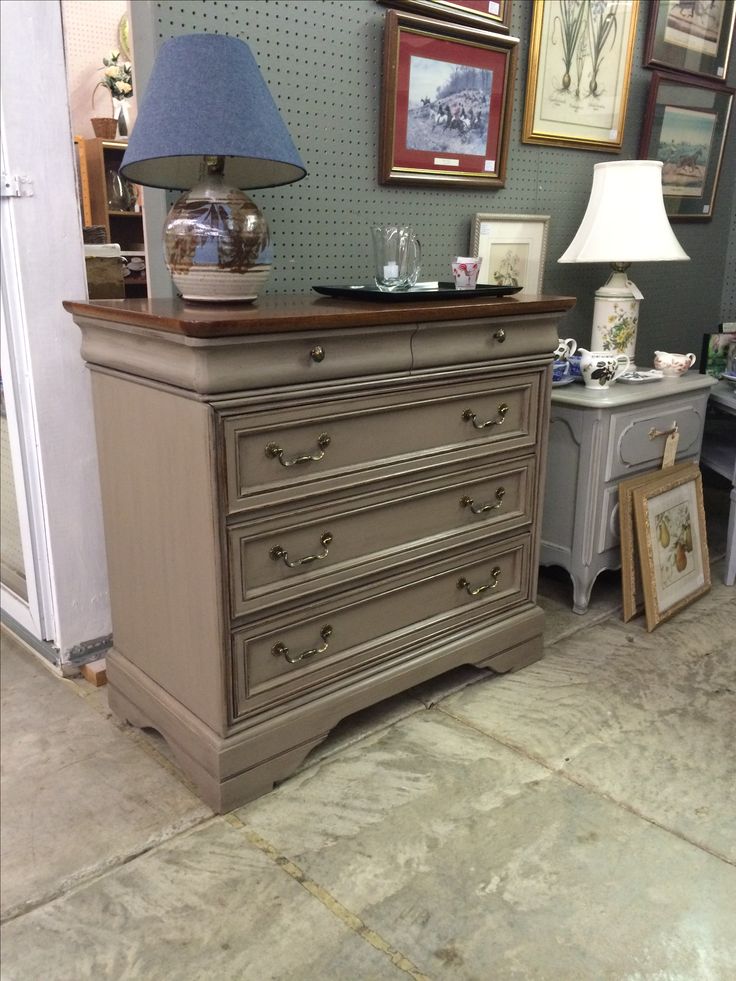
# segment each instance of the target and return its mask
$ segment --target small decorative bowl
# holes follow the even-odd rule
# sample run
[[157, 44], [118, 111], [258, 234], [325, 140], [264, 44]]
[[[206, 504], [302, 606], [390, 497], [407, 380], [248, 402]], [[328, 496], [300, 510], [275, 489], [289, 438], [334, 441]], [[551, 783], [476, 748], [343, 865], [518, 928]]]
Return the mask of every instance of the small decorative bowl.
[[553, 382], [556, 383], [563, 381], [570, 375], [570, 365], [569, 361], [562, 359], [558, 359], [553, 362]]

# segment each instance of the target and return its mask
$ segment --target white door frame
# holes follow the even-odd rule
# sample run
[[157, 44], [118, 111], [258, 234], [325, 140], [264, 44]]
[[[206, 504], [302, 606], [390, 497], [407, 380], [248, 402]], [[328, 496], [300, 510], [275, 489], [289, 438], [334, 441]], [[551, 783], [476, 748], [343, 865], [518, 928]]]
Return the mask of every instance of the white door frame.
[[[33, 196], [2, 198], [3, 312], [7, 356], [18, 453], [24, 484], [18, 499], [27, 510], [28, 579], [33, 569], [36, 610], [29, 611], [34, 639], [50, 640], [61, 668], [105, 643], [111, 629], [101, 505], [89, 374], [80, 356], [80, 332], [62, 306], [63, 299], [84, 300], [87, 296], [80, 212], [76, 187], [74, 155], [67, 90], [60, 0], [1, 0], [0, 108], [3, 139], [4, 166], [10, 175], [28, 177]], [[3, 609], [12, 617], [10, 598], [2, 592]]]
[[[18, 250], [14, 231], [12, 209], [5, 198], [0, 205], [0, 266], [1, 272], [0, 357], [21, 542], [28, 598], [24, 599], [0, 583], [2, 609], [31, 634], [43, 640], [50, 640], [54, 635], [49, 562], [44, 521], [31, 521], [31, 515], [44, 515], [43, 492], [35, 449], [37, 442], [37, 423], [29, 382], [30, 373], [21, 289], [16, 260]], [[4, 123], [0, 120], [0, 158], [4, 175], [10, 172], [6, 163]]]

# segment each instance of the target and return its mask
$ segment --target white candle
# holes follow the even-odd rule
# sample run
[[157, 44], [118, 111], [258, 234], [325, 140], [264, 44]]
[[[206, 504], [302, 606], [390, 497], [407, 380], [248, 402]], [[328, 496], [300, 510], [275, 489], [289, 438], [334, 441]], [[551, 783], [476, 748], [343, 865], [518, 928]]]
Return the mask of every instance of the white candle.
[[383, 271], [384, 279], [387, 280], [397, 279], [399, 274], [399, 270], [397, 262], [390, 262], [383, 266]]

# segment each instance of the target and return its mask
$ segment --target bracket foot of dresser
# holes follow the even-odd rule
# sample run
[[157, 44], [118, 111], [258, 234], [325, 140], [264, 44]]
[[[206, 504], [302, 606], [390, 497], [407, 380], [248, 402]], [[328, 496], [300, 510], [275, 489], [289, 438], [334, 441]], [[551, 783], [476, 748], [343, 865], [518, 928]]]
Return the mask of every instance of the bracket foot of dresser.
[[308, 755], [342, 719], [351, 714], [463, 664], [471, 664], [499, 674], [519, 670], [542, 657], [544, 613], [531, 604], [517, 614], [446, 645], [439, 655], [434, 644], [418, 651], [408, 663], [385, 669], [378, 677], [359, 677], [346, 687], [262, 720], [254, 720], [250, 726], [218, 735], [116, 650], [111, 650], [107, 656], [109, 705], [117, 719], [140, 728], [154, 728], [167, 742], [178, 763], [203, 800], [217, 813], [226, 813], [270, 791], [274, 785], [292, 775]]

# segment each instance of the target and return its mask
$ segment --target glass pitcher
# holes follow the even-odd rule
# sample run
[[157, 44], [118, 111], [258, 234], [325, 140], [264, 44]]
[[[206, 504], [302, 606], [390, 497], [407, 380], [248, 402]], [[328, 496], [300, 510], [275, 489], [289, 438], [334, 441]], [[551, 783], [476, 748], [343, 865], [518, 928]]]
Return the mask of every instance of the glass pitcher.
[[375, 266], [375, 282], [380, 291], [391, 291], [407, 289], [416, 284], [420, 270], [421, 248], [415, 232], [410, 227], [397, 225], [381, 225], [371, 228]]

